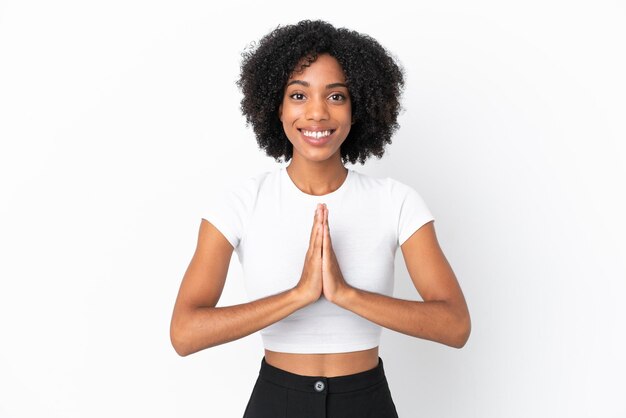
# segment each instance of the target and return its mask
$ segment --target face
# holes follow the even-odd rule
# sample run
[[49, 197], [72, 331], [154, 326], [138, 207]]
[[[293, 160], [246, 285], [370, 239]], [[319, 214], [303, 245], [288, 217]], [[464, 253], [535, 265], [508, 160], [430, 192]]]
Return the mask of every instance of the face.
[[293, 158], [303, 158], [314, 161], [322, 161], [332, 157], [340, 159], [340, 146], [348, 135], [351, 125], [351, 102], [343, 70], [337, 60], [329, 54], [322, 54], [309, 66], [304, 68], [302, 72], [292, 74], [287, 83], [282, 103], [279, 108], [279, 117], [286, 135], [293, 146]]

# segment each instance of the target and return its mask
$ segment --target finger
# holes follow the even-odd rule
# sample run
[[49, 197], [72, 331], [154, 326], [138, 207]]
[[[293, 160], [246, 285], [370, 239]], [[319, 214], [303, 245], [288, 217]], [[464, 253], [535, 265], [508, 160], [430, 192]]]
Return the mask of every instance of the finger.
[[325, 251], [328, 256], [334, 258], [334, 253], [332, 241], [330, 231], [330, 227], [328, 221], [328, 211], [326, 214], [326, 225], [324, 229], [324, 236], [323, 240], [324, 244], [324, 248], [323, 251]]
[[314, 242], [315, 238], [316, 230], [317, 226], [321, 217], [320, 215], [319, 204], [315, 212], [314, 217], [314, 221], [312, 227], [309, 244], [309, 247], [313, 246], [315, 241]]
[[319, 224], [316, 224], [316, 234], [315, 239], [314, 250], [316, 255], [321, 256], [322, 247], [323, 243], [323, 226], [321, 223], [317, 223]]
[[[325, 221], [325, 229], [327, 230], [328, 234], [327, 233], [329, 240], [330, 240], [330, 228], [328, 218], [329, 212], [327, 208], [325, 208], [325, 215], [324, 213]], [[329, 242], [330, 245], [330, 241]]]
[[330, 254], [329, 243], [329, 233], [327, 219], [327, 209], [325, 209], [324, 212], [323, 228], [322, 233], [323, 238], [322, 251], [323, 255], [325, 256]]

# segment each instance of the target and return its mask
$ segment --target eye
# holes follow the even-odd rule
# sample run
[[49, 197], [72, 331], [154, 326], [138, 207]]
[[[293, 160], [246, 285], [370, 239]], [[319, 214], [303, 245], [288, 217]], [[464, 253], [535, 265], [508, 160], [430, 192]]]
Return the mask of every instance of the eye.
[[333, 93], [330, 97], [335, 101], [343, 101], [347, 98], [341, 93]]
[[305, 96], [301, 93], [294, 93], [289, 96], [289, 97], [296, 100], [302, 100], [304, 97]]

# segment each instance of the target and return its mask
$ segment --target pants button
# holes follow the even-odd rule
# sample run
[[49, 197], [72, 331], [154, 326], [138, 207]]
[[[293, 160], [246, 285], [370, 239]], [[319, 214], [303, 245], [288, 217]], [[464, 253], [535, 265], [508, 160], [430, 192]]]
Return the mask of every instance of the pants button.
[[318, 392], [322, 392], [325, 388], [325, 386], [324, 382], [320, 381], [316, 381], [314, 385], [314, 389]]

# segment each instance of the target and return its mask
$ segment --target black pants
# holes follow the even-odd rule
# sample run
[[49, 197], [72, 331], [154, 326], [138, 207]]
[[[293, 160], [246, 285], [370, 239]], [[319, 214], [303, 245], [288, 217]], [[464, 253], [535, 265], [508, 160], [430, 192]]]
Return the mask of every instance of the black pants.
[[378, 366], [370, 370], [351, 375], [331, 377], [314, 377], [297, 375], [269, 365], [263, 357], [258, 378], [254, 387], [243, 418], [398, 418], [385, 375], [382, 361], [379, 357]]

